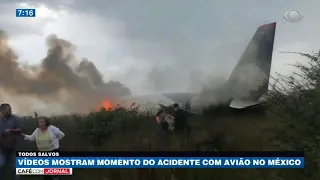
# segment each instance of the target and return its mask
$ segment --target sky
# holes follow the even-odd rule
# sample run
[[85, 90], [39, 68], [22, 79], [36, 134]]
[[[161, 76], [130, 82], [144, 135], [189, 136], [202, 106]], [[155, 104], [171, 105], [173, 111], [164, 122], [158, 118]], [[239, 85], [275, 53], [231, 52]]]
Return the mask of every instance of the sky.
[[[22, 64], [35, 65], [40, 63], [47, 54], [46, 37], [51, 34], [55, 34], [60, 38], [70, 41], [77, 47], [76, 56], [80, 59], [84, 57], [92, 61], [103, 76], [105, 81], [114, 80], [119, 81], [129, 87], [133, 94], [164, 92], [178, 92], [199, 91], [204, 84], [228, 77], [258, 27], [266, 23], [277, 22], [275, 42], [273, 57], [272, 72], [289, 73], [295, 70], [287, 64], [306, 61], [301, 56], [280, 53], [280, 51], [289, 51], [308, 52], [317, 51], [320, 47], [320, 26], [317, 22], [320, 15], [319, 9], [320, 1], [316, 0], [301, 1], [297, 0], [245, 0], [239, 1], [223, 0], [163, 0], [159, 1], [141, 0], [96, 0], [92, 1], [82, 0], [41, 0], [18, 1], [14, 0], [6, 1], [0, 2], [1, 27], [9, 36], [9, 44], [19, 57], [18, 62]], [[283, 18], [285, 12], [292, 9], [296, 9], [303, 13], [304, 17], [301, 21], [292, 23], [287, 21]], [[15, 18], [15, 8], [36, 8], [36, 18]]]

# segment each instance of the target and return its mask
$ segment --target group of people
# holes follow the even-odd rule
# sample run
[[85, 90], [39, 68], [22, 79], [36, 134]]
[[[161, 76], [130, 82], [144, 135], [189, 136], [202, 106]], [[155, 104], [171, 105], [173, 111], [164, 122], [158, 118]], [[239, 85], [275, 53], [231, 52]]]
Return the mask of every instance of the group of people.
[[[3, 169], [6, 164], [10, 164], [11, 174], [13, 180], [17, 180], [20, 178], [16, 174], [15, 166], [16, 150], [19, 140], [18, 142], [19, 137], [23, 137], [25, 141], [26, 140], [31, 141], [35, 141], [39, 151], [59, 151], [59, 140], [63, 138], [65, 135], [60, 129], [50, 124], [49, 120], [45, 117], [37, 117], [38, 122], [38, 126], [31, 135], [24, 134], [23, 129], [23, 122], [21, 117], [12, 114], [12, 107], [8, 104], [1, 104], [0, 107], [0, 180], [4, 180], [4, 174]], [[56, 177], [52, 176], [44, 176], [44, 179], [56, 179]]]
[[171, 107], [159, 110], [157, 114], [156, 115], [156, 121], [157, 125], [156, 129], [158, 138], [159, 146], [159, 147], [166, 148], [168, 145], [169, 138], [170, 132], [174, 132], [173, 133], [177, 139], [178, 140], [176, 144], [177, 148], [181, 148], [183, 139], [185, 139], [188, 132], [187, 118], [185, 113], [186, 112], [181, 109], [177, 103], [176, 103]]
[[[23, 132], [23, 122], [22, 118], [16, 115], [12, 114], [12, 107], [8, 104], [1, 104], [0, 107], [0, 180], [4, 180], [4, 176], [3, 169], [6, 164], [10, 164], [12, 179], [17, 180], [20, 178], [16, 175], [15, 164], [16, 152], [17, 146], [19, 142], [19, 137], [23, 137], [25, 141], [26, 140], [31, 141], [35, 141], [39, 151], [59, 151], [59, 142], [65, 135], [60, 129], [50, 124], [49, 120], [45, 117], [36, 117], [38, 126], [31, 135], [28, 135]], [[187, 119], [184, 111], [180, 109], [179, 104], [174, 104], [171, 108], [163, 109], [158, 112], [156, 116], [157, 129], [157, 133], [160, 139], [160, 146], [167, 146], [167, 139], [170, 131], [174, 132], [174, 133], [178, 139], [182, 138], [186, 135], [188, 126], [187, 125]], [[44, 176], [44, 179], [56, 179], [56, 177], [52, 176]]]

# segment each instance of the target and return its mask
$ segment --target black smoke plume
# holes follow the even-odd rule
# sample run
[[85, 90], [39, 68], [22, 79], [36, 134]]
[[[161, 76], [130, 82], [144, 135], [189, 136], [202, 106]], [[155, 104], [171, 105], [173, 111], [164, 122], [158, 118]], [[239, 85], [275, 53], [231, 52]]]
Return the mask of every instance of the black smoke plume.
[[[104, 82], [102, 76], [92, 61], [84, 58], [79, 62], [75, 57], [76, 46], [66, 40], [58, 38], [55, 34], [47, 37], [46, 42], [48, 48], [47, 55], [38, 66], [26, 67], [21, 67], [17, 61], [19, 57], [15, 53], [8, 45], [8, 37], [5, 32], [0, 31], [0, 87], [2, 94], [0, 94], [0, 101], [5, 100], [4, 96], [33, 98], [41, 101], [46, 104], [55, 103], [59, 104], [64, 107], [65, 111], [74, 112], [84, 112], [97, 107], [103, 99], [117, 97], [131, 94], [130, 90], [119, 82], [114, 81]], [[30, 111], [30, 109], [26, 109], [28, 102], [20, 102], [17, 104], [14, 102], [7, 102], [16, 104], [21, 111]], [[33, 52], [37, 49], [30, 48]]]

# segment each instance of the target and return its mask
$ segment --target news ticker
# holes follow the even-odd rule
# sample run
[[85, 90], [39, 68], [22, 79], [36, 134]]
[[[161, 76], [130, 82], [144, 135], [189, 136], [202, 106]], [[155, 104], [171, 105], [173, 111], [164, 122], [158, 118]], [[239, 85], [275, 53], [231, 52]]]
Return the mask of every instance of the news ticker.
[[61, 169], [66, 168], [304, 168], [304, 157], [16, 157], [16, 168], [46, 168], [50, 169], [55, 168]]
[[267, 151], [247, 151], [225, 152], [212, 152], [208, 151], [204, 152], [194, 151], [172, 151], [168, 152], [162, 151], [140, 151], [136, 152], [132, 151], [106, 151], [102, 152], [90, 151], [72, 151], [50, 152], [45, 152], [25, 151], [23, 152], [21, 151], [16, 154], [17, 157], [304, 157], [304, 152], [299, 152], [293, 151], [287, 152], [283, 151], [279, 152], [271, 151], [273, 152]]
[[72, 175], [72, 168], [16, 168], [16, 175]]

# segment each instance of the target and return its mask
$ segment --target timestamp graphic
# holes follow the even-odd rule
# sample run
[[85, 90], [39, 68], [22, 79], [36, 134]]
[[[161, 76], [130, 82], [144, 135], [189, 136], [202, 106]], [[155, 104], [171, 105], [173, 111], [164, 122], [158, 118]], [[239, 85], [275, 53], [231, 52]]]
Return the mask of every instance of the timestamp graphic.
[[16, 9], [16, 17], [36, 17], [36, 9]]

